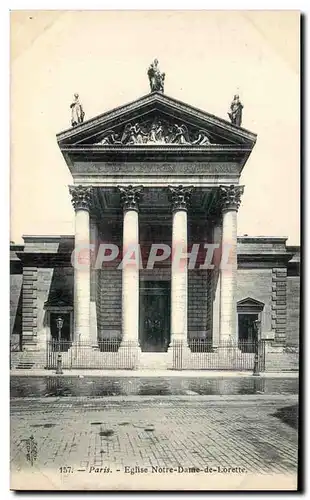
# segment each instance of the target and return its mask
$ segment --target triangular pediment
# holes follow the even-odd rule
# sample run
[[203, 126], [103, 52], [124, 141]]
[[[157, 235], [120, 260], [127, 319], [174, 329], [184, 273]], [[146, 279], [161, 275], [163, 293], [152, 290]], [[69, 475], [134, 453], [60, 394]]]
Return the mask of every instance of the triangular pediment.
[[258, 309], [262, 310], [264, 307], [264, 303], [250, 297], [248, 297], [246, 298], [241, 300], [237, 302], [237, 307], [240, 308], [245, 308]]
[[256, 135], [227, 121], [222, 119], [158, 92], [153, 92], [135, 101], [107, 112], [88, 120], [57, 135], [57, 139], [61, 149], [67, 147], [115, 147], [119, 148], [134, 146], [180, 146], [208, 147], [217, 146], [235, 146], [247, 149], [252, 149], [256, 140]]

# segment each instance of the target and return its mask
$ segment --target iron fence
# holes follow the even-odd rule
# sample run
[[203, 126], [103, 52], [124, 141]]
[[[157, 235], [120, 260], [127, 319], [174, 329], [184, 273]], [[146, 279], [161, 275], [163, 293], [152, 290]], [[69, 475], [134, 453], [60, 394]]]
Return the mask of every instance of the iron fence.
[[[255, 355], [257, 360], [256, 369], [264, 372], [266, 359], [265, 341], [253, 342], [221, 342], [216, 345], [206, 339], [189, 339], [188, 346], [181, 342], [174, 342], [172, 346], [172, 369], [177, 370], [222, 370], [253, 371], [254, 367]], [[92, 346], [87, 342], [81, 342], [51, 341], [47, 342], [47, 360], [46, 365], [48, 369], [57, 369], [57, 362], [60, 354], [63, 369], [134, 369], [139, 367], [139, 356], [136, 344], [129, 342], [123, 342], [119, 339], [104, 339], [97, 342], [96, 346]]]
[[100, 351], [103, 352], [117, 352], [119, 349], [120, 348], [122, 339], [118, 338], [113, 338], [115, 339], [102, 339], [98, 340], [98, 346]]
[[258, 365], [258, 370], [263, 372], [265, 365], [265, 345], [263, 341], [254, 342], [242, 341], [233, 342], [231, 341], [220, 342], [216, 344], [206, 339], [190, 339], [188, 343], [189, 349], [185, 348], [184, 345], [177, 342], [173, 344], [173, 368], [177, 370], [184, 369], [223, 370], [253, 371], [254, 367], [255, 354], [257, 355]]
[[137, 362], [137, 347], [130, 342], [122, 342], [118, 339], [101, 340], [93, 346], [88, 342], [82, 341], [77, 342], [55, 341], [47, 341], [47, 358], [46, 365], [48, 369], [57, 369], [57, 360], [60, 353], [63, 369], [132, 369], [136, 368]]

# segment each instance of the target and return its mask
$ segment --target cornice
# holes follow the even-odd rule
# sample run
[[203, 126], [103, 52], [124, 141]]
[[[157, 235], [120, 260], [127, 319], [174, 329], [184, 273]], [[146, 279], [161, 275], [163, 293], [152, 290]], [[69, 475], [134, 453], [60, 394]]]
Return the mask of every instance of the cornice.
[[34, 266], [43, 268], [58, 267], [72, 267], [71, 260], [72, 249], [65, 252], [60, 253], [44, 252], [16, 252], [23, 266], [29, 267]]
[[103, 146], [69, 146], [67, 145], [62, 148], [62, 152], [68, 164], [68, 159], [72, 160], [70, 170], [74, 169], [74, 162], [80, 159], [84, 161], [124, 161], [128, 160], [135, 161], [143, 160], [145, 162], [173, 160], [171, 161], [179, 162], [185, 159], [190, 162], [196, 161], [206, 161], [210, 160], [214, 162], [218, 159], [226, 161], [235, 161], [240, 165], [244, 163], [244, 157], [251, 153], [251, 149], [247, 147], [239, 147], [226, 145], [198, 146], [173, 145], [167, 146], [121, 146], [117, 145]]
[[260, 264], [264, 263], [281, 264], [285, 263], [286, 266], [293, 256], [293, 254], [288, 252], [278, 252], [270, 253], [266, 252], [256, 253], [239, 253], [237, 249], [237, 256], [238, 264], [247, 263], [256, 263]]
[[214, 144], [206, 146], [198, 146], [176, 145], [155, 145], [157, 146], [149, 145], [134, 146], [104, 145], [86, 145], [80, 146], [72, 145], [65, 145], [62, 149], [63, 152], [73, 152], [88, 151], [116, 152], [120, 154], [123, 152], [138, 152], [143, 151], [147, 152], [152, 151], [157, 152], [159, 151], [170, 152], [168, 151], [177, 152], [187, 151], [191, 153], [208, 151], [217, 152], [238, 152], [243, 153], [249, 151], [250, 153], [252, 149], [248, 147], [229, 145], [221, 145]]

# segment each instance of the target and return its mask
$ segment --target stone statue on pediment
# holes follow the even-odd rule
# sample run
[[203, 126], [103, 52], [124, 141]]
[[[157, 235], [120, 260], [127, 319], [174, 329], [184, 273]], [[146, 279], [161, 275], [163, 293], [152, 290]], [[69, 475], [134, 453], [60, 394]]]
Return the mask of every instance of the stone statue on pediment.
[[144, 139], [147, 135], [141, 128], [139, 124], [137, 122], [133, 125], [130, 123], [125, 126], [123, 134], [121, 139], [121, 143], [124, 144], [124, 143], [130, 145], [138, 144], [142, 144], [145, 142]]
[[164, 143], [164, 130], [161, 121], [157, 121], [159, 122], [153, 122], [151, 126], [151, 128], [148, 135], [148, 142], [155, 143]]
[[210, 145], [211, 143], [209, 138], [205, 132], [201, 130], [198, 133], [198, 137], [190, 144], [195, 145], [200, 145], [198, 146], [206, 145]]
[[191, 144], [187, 127], [183, 124], [181, 125], [175, 124], [174, 127], [174, 133], [173, 142], [174, 144], [189, 145]]
[[73, 127], [79, 125], [77, 124], [83, 123], [85, 115], [82, 105], [79, 100], [79, 96], [76, 92], [76, 94], [74, 94], [74, 100], [71, 104], [70, 106], [71, 110], [71, 124]]
[[232, 102], [230, 107], [230, 111], [228, 113], [229, 118], [230, 118], [232, 124], [239, 126], [241, 126], [242, 120], [242, 112], [243, 106], [241, 102], [240, 103], [239, 95], [234, 95], [234, 98]]
[[164, 92], [164, 88], [165, 74], [160, 71], [158, 64], [158, 60], [154, 58], [154, 60], [149, 67], [147, 72], [149, 79], [151, 92], [159, 91], [160, 92]]
[[100, 145], [103, 145], [122, 144], [119, 134], [117, 134], [112, 130], [108, 130], [110, 131], [107, 131], [101, 141], [96, 144]]

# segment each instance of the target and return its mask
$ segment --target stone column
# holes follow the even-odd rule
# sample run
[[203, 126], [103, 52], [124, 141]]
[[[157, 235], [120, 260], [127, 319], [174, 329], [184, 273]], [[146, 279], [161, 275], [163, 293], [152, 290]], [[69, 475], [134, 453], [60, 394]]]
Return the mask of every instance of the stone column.
[[121, 202], [123, 209], [123, 244], [122, 277], [122, 345], [125, 346], [129, 343], [133, 346], [139, 346], [139, 268], [140, 264], [139, 231], [138, 204], [143, 186], [130, 186], [125, 187], [117, 187], [121, 193]]
[[220, 186], [220, 202], [222, 210], [223, 219], [222, 226], [222, 257], [220, 269], [220, 278], [221, 282], [220, 295], [220, 342], [230, 342], [235, 344], [237, 341], [237, 325], [236, 320], [237, 316], [236, 305], [237, 271], [237, 213], [245, 186], [231, 185], [229, 186]]
[[72, 203], [75, 210], [75, 252], [73, 264], [74, 266], [74, 323], [73, 342], [81, 341], [86, 345], [92, 346], [92, 341], [90, 331], [90, 239], [89, 212], [91, 200], [92, 188], [79, 185], [80, 186], [69, 186], [69, 190], [72, 197]]
[[220, 250], [222, 238], [222, 222], [219, 217], [217, 218], [213, 218], [213, 239], [212, 243], [219, 245], [219, 249], [215, 249], [214, 255], [216, 255], [216, 258], [214, 258], [214, 268], [212, 271], [212, 297], [213, 303], [212, 316], [213, 314], [212, 323], [212, 341], [213, 347], [217, 347], [219, 343], [220, 331], [220, 296], [221, 284], [220, 261]]
[[169, 186], [170, 195], [172, 204], [172, 246], [171, 285], [171, 346], [176, 342], [184, 344], [187, 348], [188, 312], [187, 308], [188, 292], [188, 267], [187, 254], [188, 250], [187, 225], [187, 210], [190, 197], [193, 187], [187, 187], [179, 186], [177, 187]]
[[98, 230], [97, 221], [95, 217], [90, 217], [90, 242], [92, 246], [92, 254], [90, 274], [90, 333], [92, 341], [92, 345], [95, 347], [98, 347], [98, 340], [97, 317], [97, 296], [98, 276], [99, 270], [95, 268], [95, 264], [97, 256], [98, 248]]

